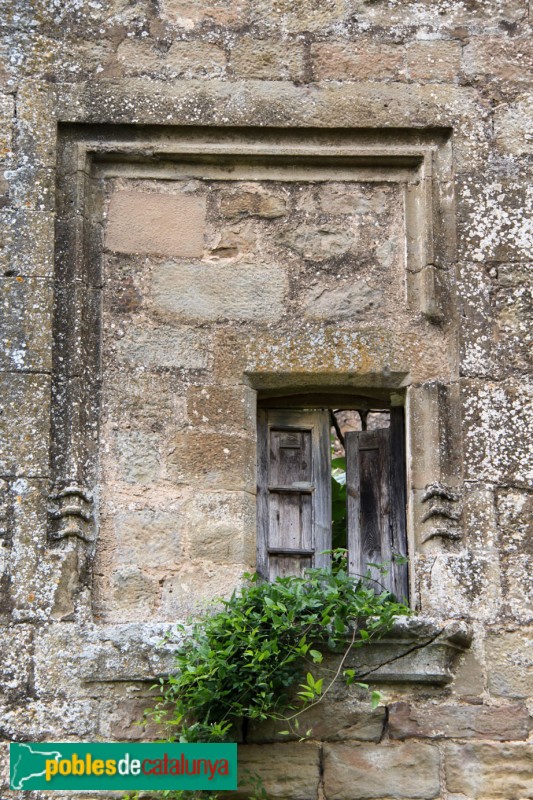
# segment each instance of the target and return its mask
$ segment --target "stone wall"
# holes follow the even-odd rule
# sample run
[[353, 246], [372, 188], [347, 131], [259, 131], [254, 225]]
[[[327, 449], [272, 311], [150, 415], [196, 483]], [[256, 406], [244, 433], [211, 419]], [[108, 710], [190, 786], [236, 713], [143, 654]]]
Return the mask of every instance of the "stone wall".
[[[528, 1], [280, 0], [56, 2], [10, 0], [0, 15], [0, 258], [3, 297], [0, 510], [0, 734], [8, 740], [143, 739], [158, 733], [133, 725], [149, 702], [150, 682], [172, 664], [161, 638], [167, 627], [233, 587], [255, 559], [256, 399], [298, 392], [353, 393], [404, 404], [408, 426], [408, 517], [412, 605], [427, 623], [389, 643], [396, 665], [375, 678], [384, 693], [384, 706], [372, 713], [361, 695], [340, 692], [313, 717], [311, 741], [281, 741], [275, 729], [243, 730], [242, 761], [262, 771], [273, 799], [523, 800], [533, 797], [533, 762], [530, 737], [533, 688], [530, 417], [531, 325], [532, 34]], [[437, 641], [426, 661], [398, 658], [405, 649]], [[0, 774], [7, 779], [6, 745]]]

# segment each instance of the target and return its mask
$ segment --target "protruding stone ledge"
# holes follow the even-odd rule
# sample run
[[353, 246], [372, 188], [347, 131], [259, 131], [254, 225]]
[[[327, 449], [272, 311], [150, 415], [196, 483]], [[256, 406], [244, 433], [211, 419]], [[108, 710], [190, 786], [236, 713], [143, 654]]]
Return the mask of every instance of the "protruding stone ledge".
[[354, 649], [347, 657], [344, 667], [355, 669], [358, 676], [373, 683], [400, 683], [446, 685], [454, 680], [453, 666], [456, 656], [468, 649], [472, 640], [472, 634], [467, 624], [461, 621], [455, 621], [444, 623], [428, 618], [414, 617], [398, 617], [390, 631], [380, 639], [365, 647]]
[[[453, 664], [455, 657], [469, 647], [472, 636], [467, 624], [459, 621], [444, 623], [418, 617], [401, 617], [396, 620], [392, 629], [380, 639], [362, 648], [354, 648], [348, 655], [342, 667], [355, 669], [358, 676], [373, 683], [400, 683], [446, 685], [453, 680]], [[95, 627], [87, 633], [80, 655], [80, 673], [86, 682], [143, 681], [155, 680], [172, 672], [174, 664], [173, 655], [178, 640], [175, 635], [167, 641], [165, 637], [174, 627], [168, 624], [130, 624]], [[339, 653], [327, 653], [323, 663], [330, 671], [339, 657]]]

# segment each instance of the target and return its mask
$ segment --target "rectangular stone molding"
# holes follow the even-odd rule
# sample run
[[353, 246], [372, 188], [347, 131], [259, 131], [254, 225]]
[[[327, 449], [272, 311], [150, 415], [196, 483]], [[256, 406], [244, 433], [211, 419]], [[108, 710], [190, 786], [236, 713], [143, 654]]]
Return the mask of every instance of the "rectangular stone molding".
[[[78, 564], [82, 589], [92, 589], [93, 611], [100, 622], [163, 621], [196, 610], [194, 605], [237, 584], [239, 574], [254, 567], [255, 524], [251, 513], [256, 491], [255, 395], [274, 386], [320, 389], [367, 387], [403, 403], [406, 385], [445, 377], [454, 358], [453, 272], [455, 259], [453, 178], [450, 129], [320, 131], [166, 127], [138, 130], [129, 126], [60, 124], [59, 141], [52, 402], [51, 488], [48, 539], [57, 548], [64, 539], [74, 539], [82, 550], [63, 564]], [[150, 545], [150, 532], [163, 537], [162, 552], [142, 562], [142, 548]], [[71, 602], [62, 589], [54, 613], [68, 617]], [[204, 537], [198, 510], [204, 497], [209, 520]], [[449, 467], [439, 463], [431, 483], [443, 481]], [[217, 525], [211, 518], [219, 496], [221, 512]], [[444, 429], [429, 410], [427, 425]], [[376, 331], [376, 315], [387, 321]]]

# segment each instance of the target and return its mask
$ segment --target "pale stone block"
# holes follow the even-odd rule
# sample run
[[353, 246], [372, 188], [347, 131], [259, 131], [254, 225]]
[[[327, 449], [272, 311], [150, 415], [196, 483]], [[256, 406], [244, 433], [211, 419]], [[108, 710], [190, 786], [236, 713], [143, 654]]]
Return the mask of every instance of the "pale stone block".
[[533, 129], [533, 93], [520, 94], [511, 104], [501, 104], [496, 107], [494, 114], [494, 126], [497, 146], [503, 151], [517, 156], [531, 154], [533, 153], [533, 137], [530, 133]]
[[163, 580], [161, 602], [156, 615], [158, 620], [164, 620], [173, 621], [186, 619], [190, 616], [196, 616], [214, 608], [214, 601], [222, 597], [227, 598], [242, 584], [242, 574], [250, 569], [247, 563], [223, 564], [218, 562], [200, 561], [195, 561], [183, 565], [179, 572]]
[[452, 706], [448, 705], [434, 705], [422, 707], [415, 707], [406, 702], [397, 702], [389, 706], [389, 734], [392, 739], [425, 738], [437, 739], [442, 738], [513, 740], [527, 740], [533, 722], [526, 707], [520, 704], [492, 707], [477, 705]]
[[165, 60], [165, 69], [173, 75], [186, 78], [203, 77], [218, 77], [224, 73], [226, 65], [226, 55], [224, 49], [217, 45], [196, 40], [193, 47], [189, 41], [174, 41], [167, 53]]
[[238, 219], [243, 217], [254, 216], [267, 219], [274, 219], [284, 216], [287, 210], [286, 203], [282, 197], [257, 188], [244, 188], [223, 194], [220, 200], [220, 210], [223, 216], [232, 219]]
[[385, 726], [386, 711], [384, 707], [371, 711], [369, 703], [361, 703], [348, 696], [339, 702], [329, 696], [319, 705], [300, 714], [297, 719], [298, 727], [293, 724], [290, 735], [283, 734], [279, 731], [287, 731], [289, 724], [283, 721], [250, 722], [247, 735], [247, 742], [261, 744], [269, 742], [297, 740], [307, 735], [314, 740], [333, 741], [359, 741], [380, 742]]
[[449, 744], [445, 748], [446, 781], [448, 791], [462, 793], [472, 800], [523, 800], [533, 794], [533, 750], [529, 744], [486, 744], [470, 743]]
[[196, 492], [194, 498], [188, 502], [182, 515], [186, 521], [186, 531], [189, 557], [195, 560], [232, 564], [239, 563], [253, 563], [255, 559], [256, 535], [256, 507], [255, 496], [246, 492]]
[[25, 371], [29, 370], [43, 372], [51, 370], [52, 363], [51, 346], [53, 290], [49, 283], [40, 279], [29, 279], [19, 276], [2, 279], [0, 283], [0, 301], [3, 307], [3, 348], [0, 354], [0, 367], [8, 371]]
[[282, 316], [284, 298], [287, 287], [287, 278], [284, 268], [272, 265], [266, 266], [241, 263], [233, 265], [204, 264], [198, 265], [168, 263], [154, 267], [152, 294], [156, 309], [176, 316], [180, 319], [206, 321], [225, 319], [246, 320], [260, 322], [275, 321]]
[[241, 25], [246, 12], [247, 0], [210, 0], [206, 2], [202, 0], [161, 0], [160, 12], [162, 19], [179, 28], [186, 30], [191, 30], [204, 20], [223, 26]]
[[304, 47], [303, 42], [291, 42], [272, 39], [268, 40], [245, 37], [237, 42], [230, 52], [230, 66], [235, 75], [240, 78], [267, 80], [302, 80], [304, 72]]
[[0, 416], [0, 469], [3, 474], [22, 475], [29, 477], [39, 477], [47, 475], [49, 467], [48, 460], [50, 395], [50, 377], [45, 375], [3, 373], [0, 377], [0, 395], [3, 412]]
[[164, 367], [168, 368], [201, 369], [207, 367], [208, 357], [209, 337], [202, 331], [198, 331], [191, 328], [168, 328], [144, 329], [131, 327], [117, 345], [117, 351], [121, 359], [137, 366], [148, 368]]
[[116, 433], [115, 451], [118, 459], [119, 477], [129, 483], [134, 484], [148, 484], [156, 482], [160, 474], [159, 439], [158, 435], [135, 431], [126, 431]]
[[102, 607], [100, 611], [107, 620], [121, 622], [146, 621], [151, 619], [159, 601], [161, 591], [158, 578], [148, 574], [137, 566], [127, 565], [117, 569], [111, 574], [109, 582], [109, 589], [100, 600]]
[[502, 488], [497, 491], [496, 500], [496, 508], [499, 531], [499, 546], [503, 553], [516, 554], [525, 553], [533, 555], [533, 497], [529, 492]]
[[511, 381], [492, 383], [465, 380], [462, 384], [462, 405], [465, 477], [470, 480], [507, 481], [527, 485], [533, 477], [530, 442], [533, 434], [533, 420], [530, 413], [531, 403], [531, 390], [527, 384]]
[[533, 44], [529, 35], [521, 36], [485, 36], [473, 36], [464, 49], [463, 59], [465, 75], [483, 81], [494, 79], [501, 83], [510, 82], [516, 85], [530, 85], [529, 77], [533, 68]]
[[314, 75], [317, 80], [347, 80], [351, 81], [362, 80], [398, 80], [404, 73], [405, 51], [402, 46], [380, 43], [361, 37], [357, 37], [356, 41], [344, 42], [340, 41], [313, 43], [311, 47], [311, 53]]
[[417, 742], [398, 745], [379, 745], [327, 744], [324, 748], [324, 789], [327, 800], [353, 800], [355, 786], [358, 800], [368, 800], [388, 797], [427, 800], [438, 797], [440, 792], [440, 756], [437, 747]]
[[114, 550], [115, 562], [120, 565], [133, 565], [140, 568], [162, 570], [177, 568], [182, 559], [182, 546], [181, 542], [183, 522], [183, 515], [177, 512], [153, 511], [147, 509], [142, 511], [119, 513], [115, 519], [114, 526], [116, 544]]
[[352, 280], [338, 285], [338, 281], [332, 284], [321, 281], [312, 289], [307, 292], [304, 298], [304, 312], [306, 317], [313, 319], [327, 319], [334, 320], [360, 317], [371, 310], [379, 307], [382, 300], [382, 293], [380, 289], [372, 286], [365, 280]]
[[205, 227], [206, 201], [203, 196], [182, 194], [162, 194], [137, 191], [118, 191], [111, 196], [106, 234], [106, 248], [125, 253], [147, 253], [188, 257], [198, 257], [203, 254]]
[[257, 421], [256, 416], [256, 393], [247, 387], [241, 386], [235, 388], [229, 387], [222, 387], [215, 384], [211, 385], [190, 387], [187, 392], [187, 411], [190, 422], [198, 431], [204, 429], [221, 432], [229, 431], [234, 432], [245, 432], [255, 437]]
[[513, 631], [491, 632], [487, 635], [485, 644], [489, 690], [492, 695], [511, 698], [525, 698], [533, 696], [533, 631], [529, 626]]
[[249, 776], [259, 775], [264, 783], [267, 796], [278, 800], [310, 800], [317, 798], [319, 779], [319, 762], [320, 754], [319, 745], [310, 742], [300, 743], [288, 743], [284, 744], [258, 745], [242, 745], [239, 749], [239, 787], [236, 793], [230, 793], [229, 797], [248, 798], [252, 790]]
[[32, 690], [33, 644], [33, 626], [21, 624], [16, 626], [1, 628], [0, 645], [0, 697], [20, 696], [21, 693], [25, 693]]
[[189, 484], [197, 490], [216, 489], [241, 490], [255, 492], [256, 484], [255, 453], [255, 442], [250, 439], [224, 434], [192, 432], [179, 434], [169, 442], [166, 460], [166, 472], [171, 481]]
[[406, 50], [408, 76], [413, 80], [420, 81], [454, 82], [459, 78], [461, 64], [461, 43], [457, 41], [447, 41], [433, 40], [435, 41], [417, 42], [409, 45]]

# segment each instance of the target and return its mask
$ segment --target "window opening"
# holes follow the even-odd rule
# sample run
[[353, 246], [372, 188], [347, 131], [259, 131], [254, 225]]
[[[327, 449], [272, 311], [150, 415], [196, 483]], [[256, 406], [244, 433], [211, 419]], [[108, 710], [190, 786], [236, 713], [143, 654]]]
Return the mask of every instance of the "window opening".
[[[359, 409], [331, 408], [260, 408], [258, 446], [258, 571], [270, 580], [289, 574], [302, 574], [309, 566], [327, 566], [331, 556], [322, 552], [339, 546], [348, 550], [348, 570], [354, 575], [368, 574], [399, 599], [408, 598], [408, 580], [407, 565], [403, 560], [407, 554], [404, 413], [401, 407], [384, 408], [377, 405]], [[388, 565], [389, 572], [384, 576], [372, 564]]]

